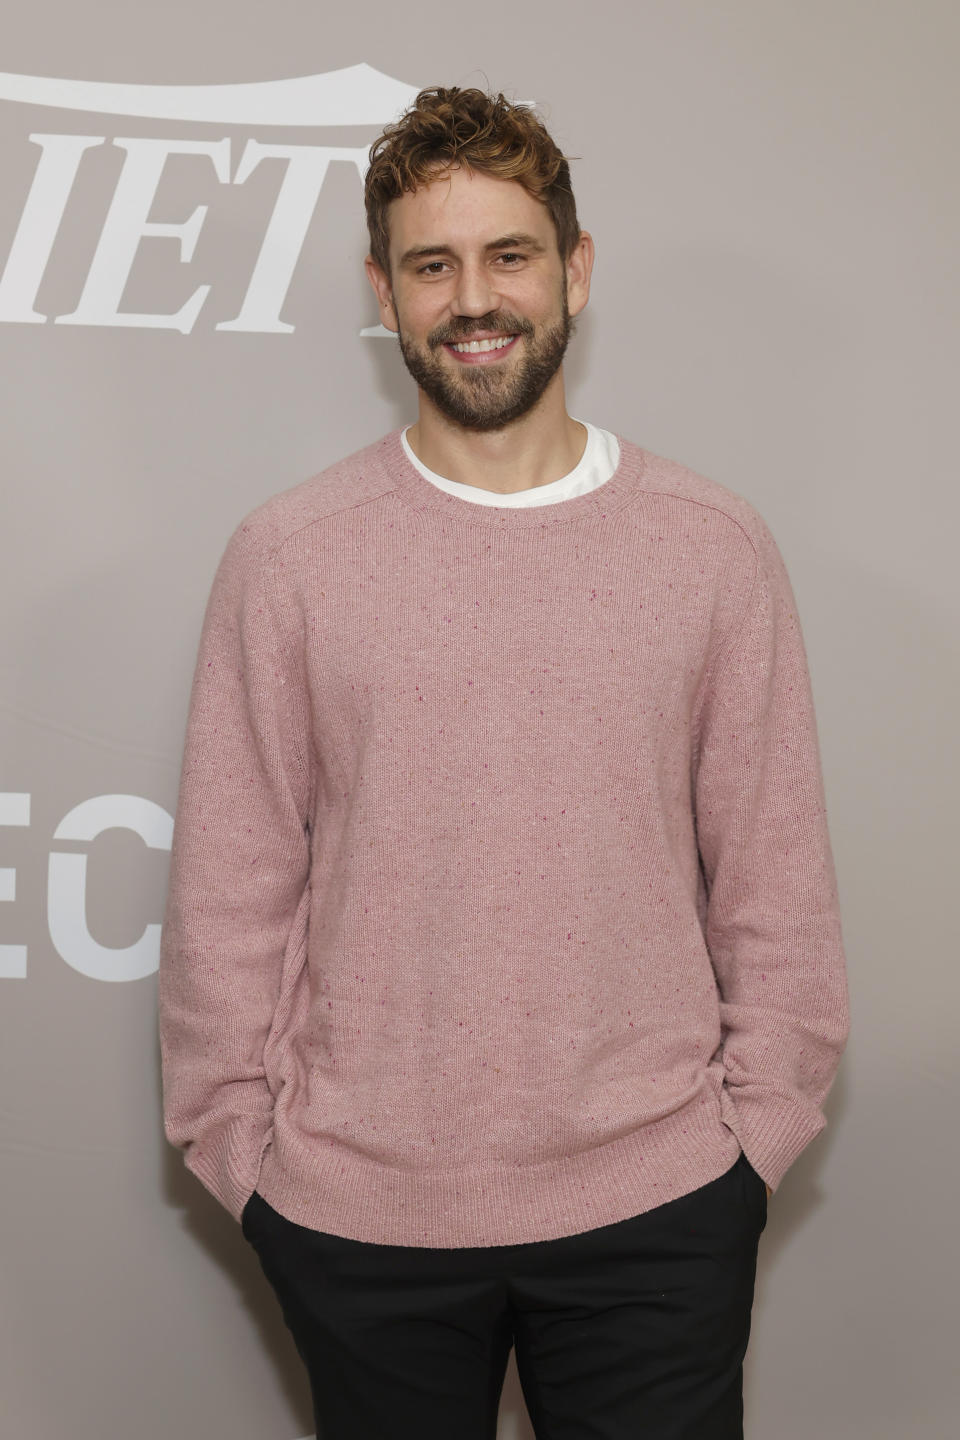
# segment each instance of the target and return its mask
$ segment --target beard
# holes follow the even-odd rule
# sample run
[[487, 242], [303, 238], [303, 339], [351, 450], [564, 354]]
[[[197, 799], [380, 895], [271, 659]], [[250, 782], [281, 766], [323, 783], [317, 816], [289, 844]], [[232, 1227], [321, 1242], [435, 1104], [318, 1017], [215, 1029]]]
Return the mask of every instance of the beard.
[[[573, 328], [563, 285], [559, 320], [538, 330], [529, 320], [500, 311], [477, 318], [463, 316], [429, 333], [423, 349], [400, 331], [398, 336], [401, 353], [408, 372], [441, 413], [457, 425], [476, 432], [501, 429], [530, 411], [538, 402], [562, 363]], [[478, 331], [522, 336], [523, 350], [516, 364], [461, 366], [455, 372], [442, 356], [442, 346], [468, 338]]]

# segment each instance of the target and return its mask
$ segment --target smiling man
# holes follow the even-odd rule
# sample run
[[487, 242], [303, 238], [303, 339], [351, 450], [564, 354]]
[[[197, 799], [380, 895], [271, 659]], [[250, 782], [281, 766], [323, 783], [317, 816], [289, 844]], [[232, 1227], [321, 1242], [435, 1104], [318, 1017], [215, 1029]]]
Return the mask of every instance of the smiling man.
[[310, 1375], [319, 1438], [335, 1440], [492, 1440], [511, 1345], [537, 1440], [742, 1440], [742, 1369], [768, 1196], [817, 1133], [849, 1029], [846, 978], [807, 667], [790, 585], [769, 530], [747, 502], [676, 462], [567, 413], [562, 365], [574, 320], [587, 304], [595, 247], [578, 223], [567, 163], [533, 111], [476, 90], [430, 89], [373, 145], [366, 183], [370, 283], [417, 389], [417, 420], [257, 508], [233, 532], [210, 593], [191, 698], [161, 957], [160, 1014], [166, 1133], [256, 1250]]
[[[378, 239], [366, 265], [388, 328], [398, 329], [402, 356], [420, 391], [420, 418], [408, 440], [413, 449], [440, 459], [448, 449], [457, 480], [515, 492], [543, 482], [553, 468], [564, 474], [575, 466], [584, 445], [583, 427], [566, 415], [561, 365], [570, 336], [572, 318], [587, 302], [594, 249], [589, 234], [577, 234], [567, 257], [560, 256], [557, 234], [547, 208], [520, 185], [461, 165], [447, 166], [442, 176], [391, 202], [388, 251]], [[520, 436], [529, 461], [517, 460], [517, 441]]]

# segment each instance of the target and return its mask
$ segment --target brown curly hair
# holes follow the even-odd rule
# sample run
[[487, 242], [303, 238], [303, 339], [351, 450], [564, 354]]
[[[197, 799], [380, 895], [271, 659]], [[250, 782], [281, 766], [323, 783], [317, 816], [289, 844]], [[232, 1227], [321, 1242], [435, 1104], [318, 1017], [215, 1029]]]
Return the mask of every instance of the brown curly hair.
[[404, 193], [411, 193], [434, 178], [436, 171], [457, 164], [503, 179], [514, 180], [547, 207], [555, 227], [560, 255], [568, 259], [580, 236], [568, 163], [542, 124], [528, 107], [507, 102], [503, 94], [489, 95], [478, 89], [431, 87], [420, 91], [414, 102], [397, 123], [387, 127], [369, 149], [370, 164], [365, 177], [365, 205], [372, 257], [389, 275], [389, 236], [387, 214], [390, 203]]

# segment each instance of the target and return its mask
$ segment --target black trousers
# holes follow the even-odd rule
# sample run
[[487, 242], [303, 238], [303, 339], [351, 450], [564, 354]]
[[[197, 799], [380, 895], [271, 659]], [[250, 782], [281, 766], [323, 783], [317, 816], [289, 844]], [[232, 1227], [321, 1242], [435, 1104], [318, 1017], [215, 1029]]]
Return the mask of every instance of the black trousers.
[[257, 1253], [310, 1377], [318, 1440], [495, 1440], [499, 1402], [511, 1344], [515, 1347], [518, 1375], [537, 1440], [743, 1440], [743, 1362], [749, 1338], [759, 1237], [766, 1223], [766, 1185], [742, 1153], [729, 1172], [688, 1194], [635, 1217], [575, 1235], [540, 1242], [477, 1248], [427, 1248], [370, 1244], [301, 1227], [280, 1215], [255, 1191], [242, 1214], [242, 1231]]

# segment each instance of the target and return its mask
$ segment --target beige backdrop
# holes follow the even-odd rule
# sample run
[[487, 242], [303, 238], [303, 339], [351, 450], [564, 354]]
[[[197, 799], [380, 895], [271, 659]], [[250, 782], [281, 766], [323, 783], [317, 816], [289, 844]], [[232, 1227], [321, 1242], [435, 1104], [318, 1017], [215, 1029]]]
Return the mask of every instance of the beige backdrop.
[[[302, 0], [170, 0], [159, 6], [39, 0], [6, 18], [0, 97], [0, 296], [4, 470], [0, 915], [2, 1230], [0, 1393], [10, 1440], [295, 1440], [312, 1430], [306, 1382], [252, 1250], [162, 1139], [155, 1014], [157, 936], [190, 679], [208, 587], [229, 532], [251, 507], [412, 416], [413, 392], [392, 342], [360, 333], [378, 322], [364, 276], [360, 160], [372, 137], [421, 84], [486, 83], [538, 104], [573, 164], [581, 218], [598, 243], [595, 291], [567, 362], [571, 411], [692, 466], [748, 497], [768, 520], [790, 565], [810, 651], [850, 963], [852, 1038], [828, 1107], [829, 1125], [784, 1179], [763, 1237], [745, 1396], [749, 1440], [947, 1440], [956, 1433], [956, 957], [951, 786], [956, 703], [957, 86], [958, 14], [954, 0], [635, 0], [625, 3], [303, 5]], [[502, 1404], [501, 1437], [530, 1437], [512, 1361]]]

